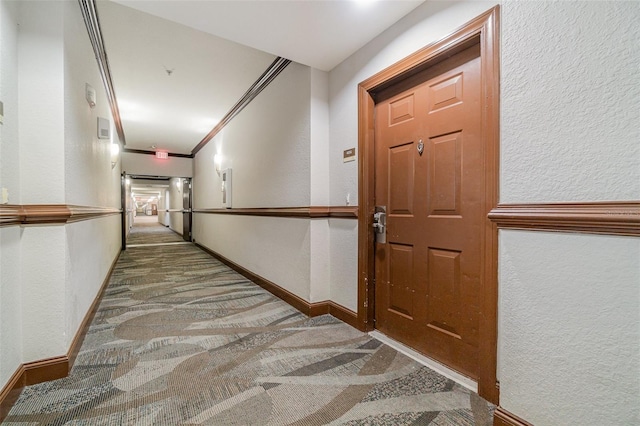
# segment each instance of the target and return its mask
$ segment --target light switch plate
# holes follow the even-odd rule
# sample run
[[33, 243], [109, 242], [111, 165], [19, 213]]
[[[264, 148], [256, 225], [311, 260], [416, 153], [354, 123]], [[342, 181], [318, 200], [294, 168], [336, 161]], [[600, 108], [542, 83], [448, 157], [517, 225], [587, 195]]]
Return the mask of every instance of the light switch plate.
[[7, 204], [9, 201], [9, 192], [7, 188], [2, 188], [1, 191], [1, 204]]
[[3, 124], [3, 115], [4, 117], [3, 108], [3, 102], [0, 101], [0, 124]]

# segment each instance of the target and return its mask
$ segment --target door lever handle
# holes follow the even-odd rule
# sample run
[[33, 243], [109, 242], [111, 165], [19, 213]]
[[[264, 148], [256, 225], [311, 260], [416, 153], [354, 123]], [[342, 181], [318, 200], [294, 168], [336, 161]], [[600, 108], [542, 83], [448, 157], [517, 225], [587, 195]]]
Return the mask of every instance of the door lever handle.
[[386, 206], [376, 206], [376, 210], [373, 217], [374, 222], [372, 227], [375, 229], [376, 241], [377, 242], [382, 244], [386, 243]]

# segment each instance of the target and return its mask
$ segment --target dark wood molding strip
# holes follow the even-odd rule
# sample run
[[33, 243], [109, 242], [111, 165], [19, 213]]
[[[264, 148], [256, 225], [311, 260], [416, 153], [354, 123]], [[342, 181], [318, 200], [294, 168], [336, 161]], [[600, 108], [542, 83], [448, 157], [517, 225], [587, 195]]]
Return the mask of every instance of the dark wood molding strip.
[[121, 213], [121, 209], [101, 207], [84, 206], [61, 204], [29, 204], [25, 205], [0, 205], [0, 226], [31, 225], [41, 225], [62, 224], [71, 223], [84, 220], [94, 219]]
[[501, 229], [510, 229], [565, 232], [630, 236], [640, 236], [640, 201], [622, 201], [620, 202], [586, 202], [564, 203], [530, 204], [500, 204], [487, 215]]
[[21, 205], [0, 204], [0, 226], [10, 226], [19, 225], [23, 223], [25, 216], [24, 210]]
[[223, 209], [193, 209], [192, 213], [209, 214], [245, 215], [252, 216], [277, 217], [294, 218], [333, 218], [358, 219], [358, 206], [310, 206], [308, 207], [294, 207], [272, 208], [245, 208]]
[[120, 251], [114, 259], [97, 295], [80, 325], [66, 355], [21, 364], [11, 378], [0, 392], [0, 423], [4, 420], [13, 405], [17, 400], [23, 387], [66, 377], [71, 369], [79, 352], [87, 332], [99, 306], [121, 253]]
[[[124, 148], [122, 151], [125, 153], [140, 154], [156, 156], [156, 151], [143, 150], [137, 149]], [[185, 154], [168, 152], [168, 157], [189, 158], [194, 158], [194, 154]]]
[[70, 218], [66, 221], [69, 223], [85, 220], [94, 219], [113, 215], [117, 215], [121, 214], [122, 210], [117, 208], [95, 207], [82, 206], [72, 205], [67, 206], [71, 214]]
[[532, 426], [534, 425], [520, 418], [498, 406], [495, 411], [494, 414], [493, 426]]
[[332, 301], [326, 301], [311, 303], [294, 294], [272, 282], [254, 273], [214, 251], [196, 242], [195, 245], [208, 254], [231, 268], [253, 282], [300, 311], [306, 315], [312, 317], [326, 314], [330, 314], [357, 329], [357, 314], [350, 310]]

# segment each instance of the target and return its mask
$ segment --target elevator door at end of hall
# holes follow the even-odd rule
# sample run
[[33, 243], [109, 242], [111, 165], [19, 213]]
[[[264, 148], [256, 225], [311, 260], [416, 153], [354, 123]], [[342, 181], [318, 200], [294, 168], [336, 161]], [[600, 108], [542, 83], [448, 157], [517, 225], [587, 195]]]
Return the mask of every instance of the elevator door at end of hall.
[[386, 243], [375, 243], [375, 325], [381, 332], [470, 377], [478, 379], [478, 332], [481, 285], [484, 183], [483, 144], [481, 136], [480, 48], [473, 46], [411, 78], [412, 82], [402, 81], [379, 95], [375, 113], [375, 206], [386, 206], [387, 218]]

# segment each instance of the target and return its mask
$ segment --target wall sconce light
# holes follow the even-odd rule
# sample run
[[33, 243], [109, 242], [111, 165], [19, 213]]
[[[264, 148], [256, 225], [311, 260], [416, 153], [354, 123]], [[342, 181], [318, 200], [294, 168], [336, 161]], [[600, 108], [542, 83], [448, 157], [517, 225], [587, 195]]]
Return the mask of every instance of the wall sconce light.
[[111, 147], [111, 168], [113, 169], [117, 163], [119, 156], [120, 147], [118, 143], [112, 143], [110, 149]]
[[96, 103], [96, 92], [94, 88], [86, 82], [85, 87], [85, 96], [88, 103], [90, 107], [91, 108], [95, 107]]
[[213, 158], [215, 170], [218, 176], [220, 176], [221, 172], [222, 155], [218, 153], [219, 154], [215, 154]]

